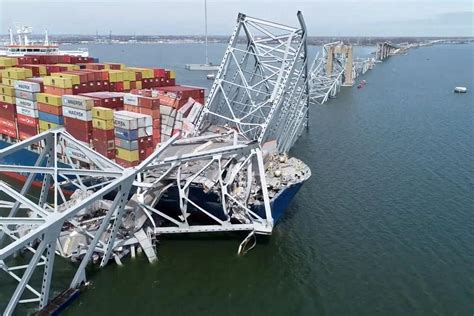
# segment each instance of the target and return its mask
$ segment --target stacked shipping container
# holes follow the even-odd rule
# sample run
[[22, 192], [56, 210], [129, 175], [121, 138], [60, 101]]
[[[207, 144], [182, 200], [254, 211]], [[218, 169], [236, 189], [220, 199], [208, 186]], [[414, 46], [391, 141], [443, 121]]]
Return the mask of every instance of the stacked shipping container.
[[94, 149], [99, 153], [105, 156], [110, 159], [114, 159], [116, 155], [115, 146], [114, 118], [114, 111], [111, 109], [103, 107], [94, 107], [92, 113], [93, 122], [92, 123], [93, 127], [92, 134], [93, 138], [92, 143]]
[[27, 139], [37, 134], [39, 130], [39, 126], [38, 97], [43, 90], [42, 82], [39, 80], [28, 79], [30, 80], [21, 80], [15, 81], [16, 108], [17, 114], [18, 139], [22, 140]]
[[175, 72], [161, 68], [126, 67], [122, 64], [112, 63], [99, 63], [93, 58], [48, 55], [42, 56], [26, 56], [15, 58], [0, 57], [0, 124], [0, 133], [14, 139], [26, 139], [54, 127], [63, 125], [70, 134], [103, 155], [126, 167], [134, 166], [148, 157], [159, 143], [166, 140], [176, 132], [190, 133], [204, 101], [204, 90], [200, 88], [180, 86], [175, 86]]

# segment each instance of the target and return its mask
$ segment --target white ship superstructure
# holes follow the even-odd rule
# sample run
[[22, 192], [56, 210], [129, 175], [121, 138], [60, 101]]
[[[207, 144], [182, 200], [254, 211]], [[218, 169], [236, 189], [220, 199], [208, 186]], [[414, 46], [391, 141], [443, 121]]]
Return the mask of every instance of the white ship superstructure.
[[10, 44], [0, 48], [0, 56], [19, 57], [27, 55], [68, 55], [84, 57], [88, 57], [90, 52], [85, 48], [81, 48], [74, 50], [60, 50], [58, 45], [49, 41], [48, 33], [46, 30], [45, 33], [44, 42], [31, 42], [28, 36], [32, 33], [32, 27], [28, 26], [17, 27], [15, 31], [12, 29], [9, 30], [10, 38]]

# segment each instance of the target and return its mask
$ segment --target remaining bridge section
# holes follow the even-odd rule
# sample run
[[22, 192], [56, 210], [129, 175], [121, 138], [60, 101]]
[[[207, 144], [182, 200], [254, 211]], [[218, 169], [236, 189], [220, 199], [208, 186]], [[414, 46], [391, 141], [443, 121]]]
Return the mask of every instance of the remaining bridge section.
[[309, 76], [310, 100], [315, 103], [319, 104], [323, 104], [331, 97], [335, 97], [340, 90], [341, 86], [352, 86], [357, 77], [373, 67], [373, 60], [369, 58], [364, 60], [360, 59], [354, 59], [353, 54], [353, 49], [352, 45], [346, 44], [338, 40], [337, 42], [329, 43], [323, 46], [321, 54], [318, 53], [310, 69]]
[[395, 54], [399, 51], [399, 46], [393, 44], [389, 42], [385, 42], [381, 43], [378, 43], [377, 45], [376, 58], [378, 61], [382, 61], [391, 56]]

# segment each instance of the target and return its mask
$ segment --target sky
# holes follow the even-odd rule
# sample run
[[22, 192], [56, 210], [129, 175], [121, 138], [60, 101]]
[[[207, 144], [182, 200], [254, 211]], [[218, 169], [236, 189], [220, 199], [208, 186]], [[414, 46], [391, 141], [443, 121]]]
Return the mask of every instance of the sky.
[[[208, 34], [213, 35], [231, 35], [239, 12], [252, 16], [289, 25], [297, 25], [296, 12], [302, 10], [310, 36], [474, 36], [474, 1], [469, 0], [298, 0], [208, 0]], [[204, 33], [204, 0], [97, 0], [0, 0], [0, 34], [6, 34], [13, 23], [32, 26], [35, 33], [42, 33], [46, 29], [52, 34], [96, 34], [108, 34], [110, 30], [115, 34], [134, 35], [199, 35]]]

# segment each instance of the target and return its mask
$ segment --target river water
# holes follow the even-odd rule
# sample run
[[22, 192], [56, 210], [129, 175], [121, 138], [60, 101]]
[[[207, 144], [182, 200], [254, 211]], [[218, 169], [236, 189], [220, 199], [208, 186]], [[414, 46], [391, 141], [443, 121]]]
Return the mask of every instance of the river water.
[[[93, 285], [63, 314], [68, 315], [222, 315], [472, 315], [474, 311], [474, 104], [472, 94], [474, 86], [474, 44], [462, 45], [441, 45], [410, 50], [408, 55], [391, 57], [361, 78], [368, 81], [364, 88], [343, 88], [339, 96], [322, 106], [311, 106], [310, 125], [290, 153], [304, 161], [312, 168], [313, 176], [302, 188], [270, 238], [259, 238], [257, 246], [243, 258], [235, 255], [243, 235], [199, 236], [163, 239], [158, 249], [159, 262], [150, 266], [144, 257], [124, 260], [123, 268], [112, 264], [100, 272], [90, 271], [89, 275]], [[160, 45], [90, 45], [90, 54], [104, 61], [123, 62], [130, 65], [161, 66], [177, 69], [178, 83], [211, 86], [204, 73], [184, 71], [183, 63], [202, 62], [203, 49], [196, 44]], [[71, 264], [58, 261], [54, 286], [59, 288], [67, 283], [73, 270]], [[210, 45], [211, 60], [218, 63], [226, 46]], [[466, 85], [470, 91], [463, 95], [452, 93], [456, 85]], [[361, 47], [358, 55], [368, 55], [370, 50]], [[310, 47], [312, 57], [318, 48]]]

